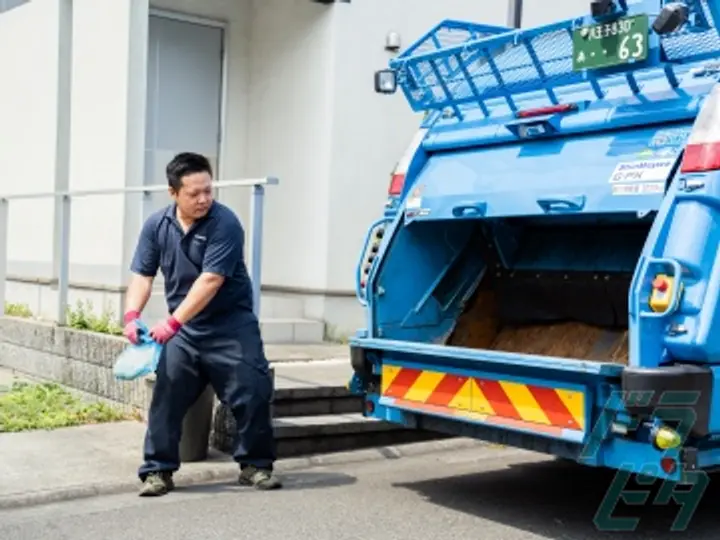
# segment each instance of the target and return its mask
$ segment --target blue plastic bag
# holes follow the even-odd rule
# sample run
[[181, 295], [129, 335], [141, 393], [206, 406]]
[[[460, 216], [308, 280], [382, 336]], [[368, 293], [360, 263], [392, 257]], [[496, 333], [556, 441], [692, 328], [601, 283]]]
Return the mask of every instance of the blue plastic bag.
[[162, 347], [150, 337], [148, 328], [142, 322], [138, 320], [138, 344], [130, 346], [119, 355], [114, 366], [113, 371], [115, 378], [121, 380], [133, 380], [150, 374], [156, 371]]

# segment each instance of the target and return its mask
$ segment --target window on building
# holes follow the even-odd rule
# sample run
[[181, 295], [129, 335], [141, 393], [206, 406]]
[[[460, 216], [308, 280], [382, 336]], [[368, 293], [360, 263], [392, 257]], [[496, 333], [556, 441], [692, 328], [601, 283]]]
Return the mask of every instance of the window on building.
[[10, 10], [21, 5], [29, 2], [31, 0], [0, 0], [0, 13], [2, 13]]

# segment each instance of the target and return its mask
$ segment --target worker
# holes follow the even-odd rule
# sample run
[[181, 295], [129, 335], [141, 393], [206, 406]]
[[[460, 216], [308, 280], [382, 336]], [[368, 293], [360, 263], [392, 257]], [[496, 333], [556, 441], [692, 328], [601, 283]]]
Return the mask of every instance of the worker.
[[240, 467], [239, 483], [261, 489], [275, 489], [283, 485], [273, 472], [275, 444], [271, 415], [272, 380], [256, 315], [253, 311], [252, 287], [244, 259], [244, 230], [237, 216], [226, 206], [213, 200], [212, 168], [206, 157], [192, 153], [180, 153], [165, 167], [172, 204], [150, 216], [143, 225], [131, 265], [132, 276], [127, 291], [123, 333], [131, 343], [137, 343], [140, 315], [148, 301], [158, 269], [163, 272], [169, 317], [149, 329], [149, 335], [163, 346], [157, 369], [144, 446], [144, 463], [137, 472], [142, 483], [140, 496], [161, 496], [174, 489], [173, 474], [180, 468], [179, 447], [184, 416], [209, 383], [221, 401], [231, 409], [237, 425], [237, 437], [233, 457]]

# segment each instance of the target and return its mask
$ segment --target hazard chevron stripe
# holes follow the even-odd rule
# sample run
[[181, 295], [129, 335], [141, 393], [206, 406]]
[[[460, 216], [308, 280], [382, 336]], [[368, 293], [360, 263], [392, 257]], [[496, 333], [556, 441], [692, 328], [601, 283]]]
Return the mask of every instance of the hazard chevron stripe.
[[496, 380], [442, 373], [438, 371], [412, 369], [387, 364], [382, 367], [381, 386], [381, 395], [395, 404], [418, 410], [471, 418], [486, 422], [534, 429], [549, 433], [557, 433], [561, 430], [585, 431], [585, 395], [581, 391], [541, 386], [502, 380]]

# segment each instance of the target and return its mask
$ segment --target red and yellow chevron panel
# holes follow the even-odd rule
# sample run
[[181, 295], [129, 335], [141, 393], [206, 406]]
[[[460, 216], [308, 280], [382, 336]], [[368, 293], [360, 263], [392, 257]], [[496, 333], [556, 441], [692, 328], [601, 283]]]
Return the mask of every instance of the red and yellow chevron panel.
[[585, 413], [585, 394], [580, 391], [539, 386], [514, 382], [463, 376], [428, 370], [414, 369], [385, 364], [382, 369], [381, 382], [381, 393], [384, 401], [400, 407], [444, 415], [458, 416], [486, 423], [532, 430], [559, 436], [566, 430], [583, 432], [586, 428]]

